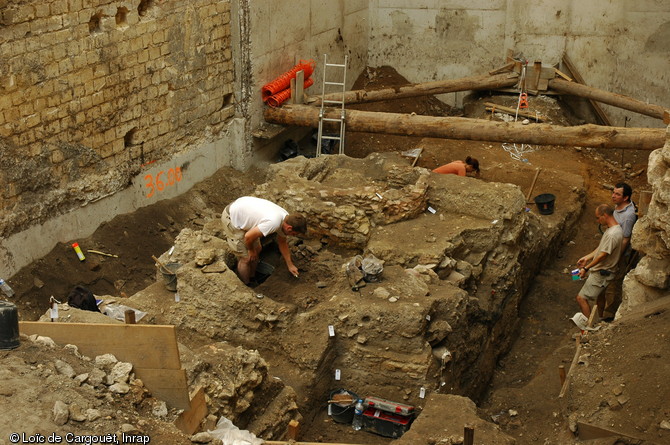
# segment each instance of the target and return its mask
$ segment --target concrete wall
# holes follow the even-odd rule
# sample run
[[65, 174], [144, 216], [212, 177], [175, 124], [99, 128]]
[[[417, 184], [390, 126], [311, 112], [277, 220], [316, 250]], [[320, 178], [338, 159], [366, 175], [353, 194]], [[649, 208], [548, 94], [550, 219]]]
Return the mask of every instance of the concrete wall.
[[[316, 61], [317, 67], [312, 76], [316, 83], [305, 92], [312, 95], [321, 94], [323, 77], [323, 56], [327, 53], [329, 63], [343, 63], [345, 54], [349, 57], [347, 71], [347, 85], [351, 86], [358, 76], [367, 65], [369, 24], [367, 0], [297, 0], [289, 2], [272, 0], [240, 1], [240, 13], [245, 14], [250, 33], [248, 42], [249, 60], [246, 76], [249, 80], [250, 91], [248, 109], [249, 130], [253, 132], [265, 125], [262, 114], [264, 105], [260, 93], [262, 86], [290, 69], [302, 59]], [[302, 129], [284, 132], [271, 142], [255, 137], [252, 142], [258, 161], [274, 156], [276, 147], [289, 138], [299, 138], [308, 131]], [[342, 72], [332, 67], [328, 72], [328, 79], [342, 81]]]
[[[670, 92], [667, 87], [670, 64], [670, 2], [662, 0], [591, 0], [554, 0], [548, 1], [506, 0], [370, 0], [370, 35], [369, 62], [371, 66], [392, 65], [412, 83], [480, 74], [504, 64], [507, 49], [522, 54], [530, 63], [539, 59], [546, 65], [558, 64], [564, 54], [569, 55], [588, 85], [664, 106], [670, 105]], [[624, 126], [624, 117], [630, 117], [627, 126], [662, 127], [661, 121], [609, 106], [603, 106], [614, 126]], [[453, 105], [460, 105], [461, 92], [443, 98]]]

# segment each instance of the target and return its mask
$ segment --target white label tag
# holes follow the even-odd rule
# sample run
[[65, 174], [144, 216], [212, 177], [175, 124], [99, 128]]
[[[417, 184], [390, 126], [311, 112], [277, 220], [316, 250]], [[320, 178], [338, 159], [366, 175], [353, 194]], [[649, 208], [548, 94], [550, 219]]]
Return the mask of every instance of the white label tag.
[[175, 302], [179, 302], [180, 301], [180, 297], [178, 293], [175, 293]]
[[328, 406], [328, 415], [331, 416], [332, 416], [332, 406], [330, 403]]
[[329, 325], [328, 328], [329, 337], [334, 337], [335, 335], [334, 327], [331, 325]]
[[50, 318], [54, 319], [58, 318], [58, 307], [57, 303], [53, 303], [51, 309], [51, 313]]
[[430, 213], [435, 214], [436, 212], [437, 211], [433, 208], [429, 206], [427, 209]]
[[431, 317], [428, 313], [425, 318], [428, 322], [429, 321], [431, 320]]
[[336, 369], [335, 372], [335, 380], [338, 381], [339, 381], [341, 376], [341, 372], [340, 369]]
[[420, 388], [419, 397], [422, 399], [426, 398], [425, 397], [425, 388], [423, 387]]

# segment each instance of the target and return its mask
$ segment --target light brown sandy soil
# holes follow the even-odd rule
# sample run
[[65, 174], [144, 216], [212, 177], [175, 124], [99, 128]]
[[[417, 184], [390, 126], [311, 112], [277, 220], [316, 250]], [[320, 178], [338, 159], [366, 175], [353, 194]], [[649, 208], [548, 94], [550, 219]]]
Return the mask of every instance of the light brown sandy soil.
[[[668, 340], [667, 303], [628, 320], [603, 325], [583, 348], [585, 364], [578, 365], [568, 397], [559, 401], [558, 365], [569, 367], [576, 347], [572, 338], [578, 331], [569, 319], [578, 310], [574, 298], [580, 286], [565, 273], [581, 256], [595, 247], [600, 236], [592, 216], [596, 204], [611, 201], [608, 186], [626, 178], [626, 174], [645, 167], [647, 152], [576, 149], [572, 147], [536, 147], [524, 156], [528, 162], [515, 160], [498, 143], [411, 138], [366, 134], [348, 134], [346, 154], [359, 158], [376, 151], [401, 151], [419, 147], [424, 149], [417, 165], [430, 169], [468, 155], [478, 158], [482, 167], [481, 181], [513, 182], [526, 192], [530, 187], [536, 168], [542, 167], [532, 195], [554, 193], [557, 207], [568, 194], [556, 188], [554, 179], [563, 172], [578, 173], [585, 179], [587, 193], [585, 210], [571, 240], [536, 278], [521, 310], [522, 321], [516, 343], [500, 363], [484, 400], [477, 400], [481, 418], [498, 423], [502, 430], [522, 443], [563, 444], [576, 440], [568, 428], [570, 412], [578, 412], [590, 421], [655, 443], [670, 443], [669, 431], [659, 429], [660, 421], [670, 421], [668, 385], [663, 385], [670, 374]], [[177, 234], [185, 227], [200, 228], [234, 198], [250, 193], [263, 179], [263, 172], [242, 173], [225, 168], [178, 199], [160, 202], [130, 215], [122, 215], [103, 225], [94, 235], [79, 242], [87, 248], [120, 255], [118, 259], [90, 255], [86, 263], [80, 263], [68, 245], [60, 245], [42, 259], [21, 270], [11, 281], [17, 293], [15, 300], [22, 320], [34, 320], [44, 313], [50, 294], [63, 298], [75, 284], [83, 284], [99, 295], [129, 296], [155, 282], [156, 272], [150, 255], [159, 255], [172, 245]], [[0, 406], [18, 416], [32, 416], [35, 404], [43, 404], [47, 413], [54, 404], [49, 394], [61, 391], [58, 378], [49, 378], [42, 363], [55, 360], [58, 353], [46, 352], [24, 340], [19, 350], [0, 352], [0, 370], [7, 376], [23, 376], [12, 385], [6, 378], [0, 389]], [[366, 433], [354, 433], [349, 426], [333, 424], [324, 412], [317, 413], [314, 422], [304, 428], [301, 440], [347, 443], [387, 444], [391, 440]], [[439, 114], [449, 113], [448, 109], [433, 98], [419, 98], [366, 106], [366, 109]], [[156, 443], [183, 443], [183, 437], [154, 425], [153, 417], [140, 409], [140, 417], [128, 420], [142, 425], [145, 431], [166, 436]], [[296, 286], [278, 280], [274, 291], [309, 306], [314, 286]], [[109, 417], [108, 433], [123, 423], [124, 404], [133, 401], [101, 399], [100, 404]], [[530, 104], [562, 123], [568, 122], [552, 100], [531, 97]], [[396, 85], [405, 82], [390, 69], [383, 69], [368, 79], [369, 86]], [[469, 117], [486, 117], [481, 101], [496, 101], [507, 106], [514, 96], [487, 97], [465, 108]], [[636, 191], [646, 189], [645, 173], [628, 179]], [[74, 398], [92, 397], [81, 388], [67, 388]], [[318, 281], [318, 272], [303, 279]], [[622, 156], [629, 169], [619, 166]], [[615, 443], [613, 438], [597, 443]]]

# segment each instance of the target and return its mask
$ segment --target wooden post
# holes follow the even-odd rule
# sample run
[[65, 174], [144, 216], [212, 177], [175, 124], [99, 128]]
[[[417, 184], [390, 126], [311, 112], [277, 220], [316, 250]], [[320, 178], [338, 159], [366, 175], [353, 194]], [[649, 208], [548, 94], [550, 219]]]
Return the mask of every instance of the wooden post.
[[296, 73], [295, 82], [295, 88], [292, 92], [292, 98], [293, 96], [293, 92], [295, 92], [295, 97], [292, 103], [299, 104], [304, 104], [304, 72], [305, 71], [301, 70]]
[[646, 215], [651, 201], [652, 195], [652, 191], [640, 191], [639, 196], [638, 211], [638, 215], [640, 218]]
[[562, 386], [564, 385], [566, 378], [566, 373], [564, 365], [559, 365], [559, 374], [561, 385]]
[[128, 324], [136, 324], [136, 315], [134, 310], [130, 309], [129, 309], [124, 312], [125, 323]]
[[526, 198], [526, 202], [528, 203], [529, 202], [535, 185], [538, 177], [541, 170], [541, 168], [537, 168], [536, 171], [534, 178], [532, 182]]
[[297, 440], [298, 434], [299, 436], [300, 425], [298, 421], [296, 420], [291, 420], [288, 425], [287, 438], [290, 440]]
[[[558, 397], [562, 398], [567, 390], [571, 376], [577, 364], [581, 350], [581, 342], [582, 334], [580, 333], [576, 338], [576, 350], [572, 362], [565, 379]], [[587, 325], [589, 327], [591, 327], [595, 314], [598, 308], [597, 304], [593, 306]]]
[[464, 439], [463, 444], [466, 445], [473, 445], [474, 443], [474, 427], [466, 426], [464, 428]]

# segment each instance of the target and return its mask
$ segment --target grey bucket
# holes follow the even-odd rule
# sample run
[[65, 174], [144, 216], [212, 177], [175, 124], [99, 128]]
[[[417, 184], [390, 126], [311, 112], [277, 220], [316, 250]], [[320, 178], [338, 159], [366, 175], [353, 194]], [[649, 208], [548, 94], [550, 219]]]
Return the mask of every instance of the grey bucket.
[[163, 277], [166, 288], [170, 291], [176, 292], [177, 288], [177, 280], [176, 271], [183, 265], [179, 263], [169, 263], [158, 267]]
[[16, 306], [12, 303], [5, 301], [0, 301], [0, 350], [10, 349], [14, 349], [19, 346], [20, 342], [19, 337], [18, 312]]

